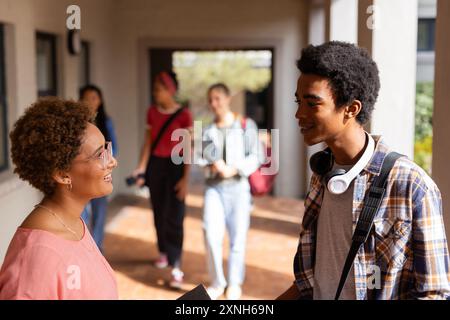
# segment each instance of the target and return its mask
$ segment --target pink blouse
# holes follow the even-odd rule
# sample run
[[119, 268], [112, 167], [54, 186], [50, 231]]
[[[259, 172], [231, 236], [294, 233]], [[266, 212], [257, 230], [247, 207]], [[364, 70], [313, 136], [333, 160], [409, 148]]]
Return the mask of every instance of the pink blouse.
[[118, 299], [117, 287], [114, 272], [99, 250], [84, 223], [84, 237], [79, 241], [66, 240], [50, 232], [36, 229], [18, 228], [9, 246], [4, 262], [0, 271], [0, 300], [9, 299], [35, 299], [39, 300], [76, 299], [86, 300], [90, 299], [109, 300]]

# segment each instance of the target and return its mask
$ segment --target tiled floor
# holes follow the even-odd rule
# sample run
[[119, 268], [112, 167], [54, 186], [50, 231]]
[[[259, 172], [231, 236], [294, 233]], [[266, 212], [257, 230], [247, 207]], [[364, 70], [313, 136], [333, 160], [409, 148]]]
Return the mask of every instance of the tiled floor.
[[[168, 270], [158, 270], [151, 265], [151, 260], [157, 257], [156, 238], [151, 211], [146, 198], [135, 196], [118, 196], [111, 202], [106, 230], [105, 247], [105, 254], [116, 273], [121, 299], [175, 299], [198, 284], [208, 284], [202, 226], [202, 187], [197, 183], [187, 198], [187, 215], [185, 219], [185, 231], [183, 261], [183, 269], [185, 273], [185, 283], [182, 290], [176, 291], [169, 289], [166, 284], [169, 274]], [[293, 279], [292, 268], [292, 260], [296, 250], [299, 226], [303, 212], [303, 202], [299, 200], [282, 198], [264, 197], [256, 198], [248, 238], [246, 260], [246, 280], [243, 287], [243, 299], [273, 299], [291, 284]], [[224, 244], [224, 260], [225, 270], [228, 251], [226, 238]]]

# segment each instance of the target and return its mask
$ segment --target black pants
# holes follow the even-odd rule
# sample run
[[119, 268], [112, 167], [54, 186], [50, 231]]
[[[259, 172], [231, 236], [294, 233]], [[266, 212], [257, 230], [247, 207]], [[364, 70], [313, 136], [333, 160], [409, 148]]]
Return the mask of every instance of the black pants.
[[151, 156], [147, 169], [146, 176], [146, 183], [150, 190], [151, 199], [154, 215], [154, 220], [157, 236], [158, 248], [161, 253], [165, 253], [168, 258], [169, 265], [173, 267], [180, 267], [181, 263], [181, 256], [183, 240], [183, 223], [185, 211], [185, 203], [176, 197], [176, 193], [174, 189], [176, 184], [182, 177], [184, 172], [184, 168], [183, 164], [179, 165], [174, 164], [170, 158], [164, 158]]

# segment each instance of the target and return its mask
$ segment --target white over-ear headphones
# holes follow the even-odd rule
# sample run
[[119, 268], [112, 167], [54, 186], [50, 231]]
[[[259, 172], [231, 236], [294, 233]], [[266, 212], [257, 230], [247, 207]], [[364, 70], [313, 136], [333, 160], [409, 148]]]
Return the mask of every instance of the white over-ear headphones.
[[370, 134], [366, 133], [367, 141], [367, 145], [362, 156], [358, 161], [348, 172], [343, 169], [339, 169], [331, 170], [334, 163], [334, 159], [330, 149], [328, 148], [313, 155], [310, 160], [310, 166], [313, 171], [321, 176], [322, 176], [322, 182], [330, 193], [338, 195], [344, 193], [348, 188], [353, 180], [365, 167], [369, 162], [374, 152], [375, 143]]

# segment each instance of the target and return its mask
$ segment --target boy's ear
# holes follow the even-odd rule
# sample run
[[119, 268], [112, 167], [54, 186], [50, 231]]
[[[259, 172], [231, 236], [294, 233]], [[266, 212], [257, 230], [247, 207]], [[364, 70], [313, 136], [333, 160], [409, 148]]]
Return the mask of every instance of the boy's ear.
[[362, 103], [358, 100], [353, 100], [351, 104], [348, 105], [345, 109], [345, 118], [347, 119], [356, 118], [356, 117], [360, 112], [362, 108]]

